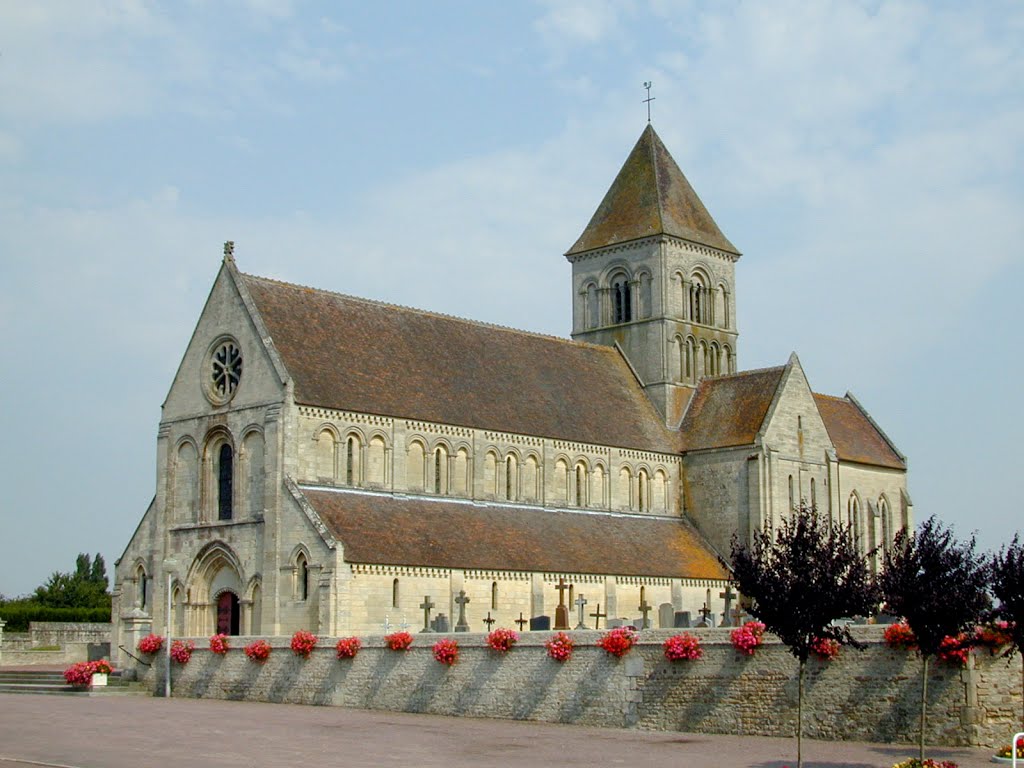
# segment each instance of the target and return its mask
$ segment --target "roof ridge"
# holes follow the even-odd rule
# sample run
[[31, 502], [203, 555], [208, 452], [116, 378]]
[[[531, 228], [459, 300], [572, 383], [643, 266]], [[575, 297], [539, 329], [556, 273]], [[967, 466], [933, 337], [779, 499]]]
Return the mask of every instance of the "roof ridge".
[[340, 292], [247, 273], [239, 272], [244, 278], [257, 280], [285, 287], [311, 291], [365, 304], [433, 317], [456, 321], [483, 328], [487, 328], [566, 344], [571, 346], [615, 352], [614, 348], [603, 345], [571, 339], [544, 333], [497, 324], [425, 309], [357, 296]]
[[774, 371], [780, 371], [785, 369], [787, 365], [778, 365], [776, 366], [768, 366], [760, 368], [733, 372], [733, 373], [717, 375], [702, 379], [701, 383], [718, 381]]
[[812, 395], [816, 397], [826, 398], [832, 400], [845, 403], [852, 404], [850, 400], [846, 397], [842, 396], [830, 395], [822, 393], [814, 392], [812, 390]]

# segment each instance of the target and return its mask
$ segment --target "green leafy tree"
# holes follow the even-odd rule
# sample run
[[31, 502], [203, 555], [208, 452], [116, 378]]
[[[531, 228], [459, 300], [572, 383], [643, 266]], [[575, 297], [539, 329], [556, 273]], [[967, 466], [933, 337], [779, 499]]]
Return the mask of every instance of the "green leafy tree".
[[1011, 544], [993, 557], [992, 570], [992, 591], [999, 603], [995, 616], [1007, 621], [1013, 643], [1008, 654], [1020, 653], [1022, 662], [1022, 713], [1021, 722], [1024, 729], [1024, 545], [1020, 543], [1019, 535], [1015, 535]]
[[58, 608], [68, 607], [87, 608], [109, 608], [111, 599], [107, 589], [108, 585], [105, 566], [102, 555], [97, 554], [95, 561], [87, 554], [82, 553], [76, 559], [76, 567], [73, 573], [53, 572], [46, 583], [35, 589], [32, 601], [42, 606]]
[[864, 555], [860, 553], [849, 527], [830, 522], [813, 508], [802, 505], [775, 530], [770, 528], [755, 534], [749, 547], [733, 538], [731, 564], [734, 585], [751, 601], [750, 613], [781, 639], [799, 662], [797, 737], [797, 766], [802, 766], [802, 718], [806, 662], [817, 639], [832, 639], [842, 644], [861, 648], [845, 626], [837, 626], [834, 622], [840, 618], [866, 614], [874, 610], [878, 603], [878, 596]]
[[991, 569], [987, 558], [975, 551], [976, 542], [973, 536], [966, 542], [957, 541], [949, 529], [942, 526], [933, 516], [922, 523], [917, 532], [904, 529], [898, 533], [891, 548], [885, 554], [883, 571], [878, 581], [889, 612], [905, 618], [915, 635], [922, 660], [921, 675], [921, 703], [919, 745], [919, 760], [925, 760], [925, 736], [927, 709], [927, 676], [930, 659], [939, 653], [941, 642], [948, 636], [956, 636], [962, 632], [972, 631], [990, 605], [987, 587]]

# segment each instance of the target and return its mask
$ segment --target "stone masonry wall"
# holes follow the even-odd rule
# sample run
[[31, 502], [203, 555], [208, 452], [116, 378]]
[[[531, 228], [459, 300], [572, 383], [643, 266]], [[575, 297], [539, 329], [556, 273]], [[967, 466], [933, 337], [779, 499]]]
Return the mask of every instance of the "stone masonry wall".
[[[600, 632], [573, 632], [577, 651], [564, 665], [549, 659], [543, 647], [548, 632], [522, 633], [520, 643], [506, 656], [491, 652], [480, 633], [454, 635], [461, 647], [460, 661], [451, 669], [434, 661], [430, 648], [440, 635], [417, 635], [413, 648], [402, 654], [385, 649], [381, 636], [367, 638], [355, 660], [336, 660], [333, 639], [325, 638], [307, 661], [292, 655], [286, 638], [274, 638], [271, 657], [263, 666], [248, 661], [241, 649], [250, 638], [232, 638], [233, 649], [223, 658], [209, 652], [202, 638], [188, 666], [173, 665], [173, 691], [180, 696], [313, 704], [463, 716], [505, 718], [672, 731], [793, 736], [796, 714], [797, 664], [786, 648], [770, 638], [754, 657], [743, 657], [730, 646], [727, 630], [695, 630], [705, 650], [703, 660], [673, 663], [664, 660], [661, 644], [673, 631], [645, 630], [642, 642], [621, 661], [594, 646]], [[809, 661], [806, 686], [805, 734], [820, 739], [913, 742], [916, 737], [921, 662], [912, 654], [892, 650], [881, 644], [881, 629], [858, 630], [869, 643], [864, 652], [846, 648], [834, 662]], [[1021, 709], [1020, 662], [976, 652], [967, 670], [936, 662], [929, 676], [928, 742], [937, 745], [997, 745], [1016, 730]], [[140, 677], [157, 691], [163, 688], [162, 663], [139, 668]]]

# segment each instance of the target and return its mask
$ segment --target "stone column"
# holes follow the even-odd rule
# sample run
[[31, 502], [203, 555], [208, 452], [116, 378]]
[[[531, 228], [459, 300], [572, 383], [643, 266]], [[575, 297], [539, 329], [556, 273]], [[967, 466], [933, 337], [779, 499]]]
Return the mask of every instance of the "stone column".
[[[139, 642], [142, 638], [152, 632], [152, 617], [137, 608], [133, 608], [121, 616], [121, 623], [123, 630], [120, 637], [121, 643], [128, 652], [135, 653]], [[117, 648], [119, 658], [115, 665], [125, 667], [131, 657]], [[112, 654], [116, 650], [112, 648]]]
[[4, 620], [0, 619], [0, 663], [2, 663], [3, 634], [3, 630], [6, 623]]

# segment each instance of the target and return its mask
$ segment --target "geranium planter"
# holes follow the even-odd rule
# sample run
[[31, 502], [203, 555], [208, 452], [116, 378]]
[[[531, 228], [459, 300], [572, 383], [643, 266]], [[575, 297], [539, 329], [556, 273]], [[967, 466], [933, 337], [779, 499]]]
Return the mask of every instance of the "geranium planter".
[[105, 687], [108, 683], [108, 675], [105, 673], [92, 673], [90, 681], [90, 687]]

